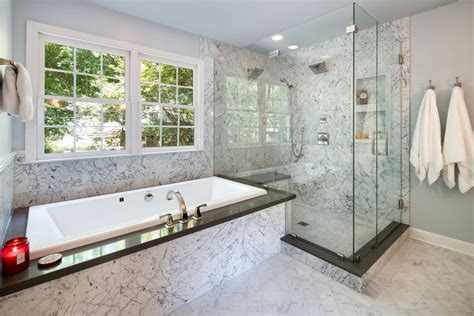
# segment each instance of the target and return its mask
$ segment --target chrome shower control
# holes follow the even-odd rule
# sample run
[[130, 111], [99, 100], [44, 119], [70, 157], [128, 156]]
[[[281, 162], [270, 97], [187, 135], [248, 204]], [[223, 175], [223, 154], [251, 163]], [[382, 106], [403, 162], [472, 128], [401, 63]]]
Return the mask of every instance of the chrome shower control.
[[146, 193], [144, 197], [144, 199], [147, 203], [148, 202], [152, 201], [154, 197], [153, 194], [149, 193]]
[[204, 203], [202, 204], [201, 204], [196, 207], [196, 211], [194, 215], [191, 217], [195, 220], [200, 220], [202, 218], [202, 214], [200, 210], [202, 207], [206, 207], [208, 205]]
[[175, 225], [174, 221], [173, 223], [173, 218], [171, 213], [167, 213], [167, 214], [160, 215], [159, 219], [166, 217], [167, 219], [166, 224], [165, 222], [165, 227], [168, 228], [173, 228]]

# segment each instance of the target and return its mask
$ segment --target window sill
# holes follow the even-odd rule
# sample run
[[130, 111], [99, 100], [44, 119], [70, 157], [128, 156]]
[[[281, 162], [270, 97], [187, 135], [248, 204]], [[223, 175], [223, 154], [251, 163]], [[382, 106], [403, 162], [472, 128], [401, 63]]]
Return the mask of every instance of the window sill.
[[[23, 161], [22, 164], [25, 165], [37, 164], [59, 162], [68, 161], [89, 160], [109, 158], [117, 158], [130, 157], [145, 156], [166, 154], [170, 154], [191, 153], [206, 152], [206, 149], [189, 148], [191, 149], [173, 150], [151, 151], [147, 152], [143, 152], [132, 154], [127, 153], [114, 155], [102, 155], [83, 157], [66, 157], [46, 159], [42, 159], [31, 161]], [[18, 152], [18, 156], [24, 158], [25, 156], [24, 152]]]

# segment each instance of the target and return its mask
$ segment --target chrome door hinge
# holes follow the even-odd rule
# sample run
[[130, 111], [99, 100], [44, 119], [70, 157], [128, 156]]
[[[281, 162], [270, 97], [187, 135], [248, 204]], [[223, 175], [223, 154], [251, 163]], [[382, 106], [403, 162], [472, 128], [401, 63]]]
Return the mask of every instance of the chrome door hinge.
[[405, 204], [403, 199], [399, 199], [398, 202], [398, 208], [399, 210], [403, 210], [405, 208]]
[[399, 54], [399, 64], [402, 65], [404, 64], [404, 59], [403, 55]]
[[346, 34], [355, 33], [357, 33], [358, 29], [358, 27], [354, 24], [352, 25], [350, 25], [346, 27]]

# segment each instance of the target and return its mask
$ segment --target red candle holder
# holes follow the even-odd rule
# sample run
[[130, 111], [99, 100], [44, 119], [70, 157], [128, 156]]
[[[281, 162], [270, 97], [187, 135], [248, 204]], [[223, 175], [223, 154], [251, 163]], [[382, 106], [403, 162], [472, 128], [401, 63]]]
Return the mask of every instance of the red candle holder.
[[27, 237], [16, 237], [7, 241], [3, 244], [2, 253], [2, 273], [6, 275], [14, 274], [24, 270], [29, 267], [29, 242]]

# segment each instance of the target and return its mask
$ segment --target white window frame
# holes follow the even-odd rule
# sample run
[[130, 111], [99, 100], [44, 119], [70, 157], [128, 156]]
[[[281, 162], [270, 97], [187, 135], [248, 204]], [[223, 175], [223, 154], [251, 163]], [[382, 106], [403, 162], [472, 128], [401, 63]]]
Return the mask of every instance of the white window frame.
[[[31, 76], [36, 107], [33, 120], [25, 123], [25, 161], [28, 162], [90, 158], [170, 152], [175, 152], [204, 149], [203, 131], [204, 127], [203, 80], [203, 60], [196, 58], [168, 52], [94, 35], [27, 20], [26, 66]], [[125, 61], [126, 69], [125, 77], [129, 76], [125, 84], [125, 102], [127, 106], [126, 115], [126, 149], [119, 151], [78, 152], [59, 154], [45, 154], [43, 146], [44, 120], [44, 107], [42, 103], [44, 82], [44, 40], [48, 37], [53, 37], [63, 43], [71, 46], [91, 49], [97, 51], [104, 50], [109, 53], [125, 55], [129, 62]], [[146, 56], [174, 66], [184, 65], [193, 69], [193, 106], [195, 115], [194, 130], [194, 146], [142, 148], [141, 143], [141, 121], [142, 113], [140, 99], [140, 56]]]

